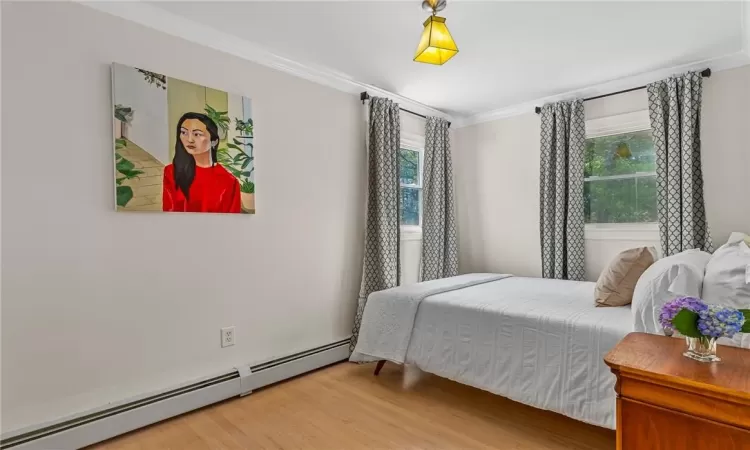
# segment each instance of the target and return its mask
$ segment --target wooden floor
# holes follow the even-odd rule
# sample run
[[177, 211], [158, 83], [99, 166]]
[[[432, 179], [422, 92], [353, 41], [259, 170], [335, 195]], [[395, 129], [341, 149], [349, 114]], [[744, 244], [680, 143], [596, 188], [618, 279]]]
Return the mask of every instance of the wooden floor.
[[615, 449], [614, 432], [519, 404], [489, 393], [434, 376], [428, 375], [409, 390], [402, 389], [401, 367], [388, 363], [377, 378], [372, 373], [374, 366], [342, 363], [254, 392], [251, 396], [229, 400], [114, 439], [91, 448], [112, 450], [177, 449], [347, 449], [456, 449], [551, 450], [564, 449], [587, 450]]

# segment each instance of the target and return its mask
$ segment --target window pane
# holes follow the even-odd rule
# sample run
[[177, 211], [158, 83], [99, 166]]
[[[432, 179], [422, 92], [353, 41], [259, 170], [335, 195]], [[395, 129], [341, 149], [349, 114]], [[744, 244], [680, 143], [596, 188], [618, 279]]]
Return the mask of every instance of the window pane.
[[419, 152], [407, 149], [400, 149], [400, 156], [399, 160], [400, 170], [400, 180], [401, 184], [419, 184]]
[[401, 208], [400, 221], [401, 225], [413, 225], [420, 226], [419, 215], [420, 189], [401, 187]]
[[586, 139], [584, 177], [629, 174], [639, 172], [655, 172], [656, 168], [651, 129], [636, 132]]
[[585, 215], [587, 223], [622, 223], [645, 222], [656, 222], [656, 180], [655, 175], [622, 179], [592, 180], [584, 182], [584, 195]]

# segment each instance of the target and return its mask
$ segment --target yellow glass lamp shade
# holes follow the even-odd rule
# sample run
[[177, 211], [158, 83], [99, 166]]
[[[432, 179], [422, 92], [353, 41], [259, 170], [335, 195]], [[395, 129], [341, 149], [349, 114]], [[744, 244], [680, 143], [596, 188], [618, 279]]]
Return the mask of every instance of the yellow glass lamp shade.
[[445, 18], [432, 15], [424, 23], [424, 29], [413, 61], [438, 65], [442, 65], [458, 53], [458, 49], [445, 23]]

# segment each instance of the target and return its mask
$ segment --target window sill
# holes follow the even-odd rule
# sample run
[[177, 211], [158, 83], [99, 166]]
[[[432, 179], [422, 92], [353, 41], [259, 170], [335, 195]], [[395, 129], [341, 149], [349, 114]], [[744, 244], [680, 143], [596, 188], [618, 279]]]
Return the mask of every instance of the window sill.
[[629, 223], [617, 224], [613, 223], [611, 224], [585, 224], [584, 237], [587, 240], [609, 240], [632, 241], [659, 241], [658, 223]]
[[400, 241], [415, 241], [422, 240], [422, 228], [418, 226], [401, 226]]

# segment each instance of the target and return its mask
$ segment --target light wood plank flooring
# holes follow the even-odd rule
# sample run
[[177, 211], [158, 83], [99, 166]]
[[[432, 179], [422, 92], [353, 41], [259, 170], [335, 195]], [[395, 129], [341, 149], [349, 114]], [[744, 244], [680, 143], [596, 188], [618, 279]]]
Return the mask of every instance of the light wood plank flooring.
[[192, 449], [413, 449], [615, 450], [614, 432], [519, 404], [495, 395], [434, 376], [429, 375], [408, 391], [401, 388], [402, 375], [400, 366], [386, 364], [379, 377], [372, 376], [374, 364], [362, 365], [342, 363], [257, 391], [250, 396], [230, 400], [130, 433], [94, 447], [99, 450]]

